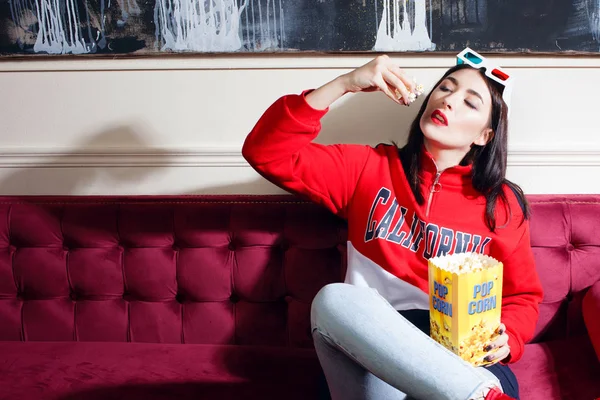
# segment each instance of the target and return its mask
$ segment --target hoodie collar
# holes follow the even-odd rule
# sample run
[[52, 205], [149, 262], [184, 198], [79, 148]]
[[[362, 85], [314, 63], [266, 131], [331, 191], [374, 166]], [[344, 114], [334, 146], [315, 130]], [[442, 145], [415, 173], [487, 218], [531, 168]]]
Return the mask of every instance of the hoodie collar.
[[443, 185], [458, 186], [472, 186], [472, 165], [471, 163], [465, 166], [458, 165], [447, 168], [443, 171], [438, 171], [434, 158], [423, 146], [422, 150], [423, 154], [420, 167], [419, 175], [425, 183], [430, 183], [434, 181], [438, 172], [440, 172], [439, 180], [438, 182]]

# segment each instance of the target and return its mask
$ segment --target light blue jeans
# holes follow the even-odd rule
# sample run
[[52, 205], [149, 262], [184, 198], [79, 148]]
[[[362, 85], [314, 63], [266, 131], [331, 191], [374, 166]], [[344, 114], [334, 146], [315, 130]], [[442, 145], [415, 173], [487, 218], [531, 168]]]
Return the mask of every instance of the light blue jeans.
[[314, 298], [311, 309], [311, 325], [315, 348], [326, 378], [332, 400], [397, 400], [401, 399], [450, 400], [484, 399], [483, 394], [491, 387], [502, 388], [497, 378], [487, 369], [474, 367], [430, 338], [401, 315], [374, 289], [342, 283], [335, 283], [324, 286]]

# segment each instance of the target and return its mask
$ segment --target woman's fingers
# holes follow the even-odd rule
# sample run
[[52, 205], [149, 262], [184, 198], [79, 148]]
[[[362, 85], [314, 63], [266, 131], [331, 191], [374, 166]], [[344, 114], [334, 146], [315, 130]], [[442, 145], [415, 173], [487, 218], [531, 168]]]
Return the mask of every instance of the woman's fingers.
[[398, 65], [394, 64], [393, 63], [390, 67], [390, 71], [395, 74], [398, 78], [400, 78], [403, 83], [409, 92], [411, 92], [415, 93], [416, 91], [416, 87], [417, 85], [415, 80], [408, 77], [408, 76]]
[[489, 343], [485, 350], [488, 351], [505, 346], [508, 342], [509, 336], [505, 333], [495, 338], [496, 339]]
[[500, 361], [504, 359], [510, 355], [510, 347], [508, 344], [509, 337], [506, 333], [506, 328], [504, 324], [500, 324], [500, 325], [496, 331], [496, 335], [494, 335], [494, 340], [489, 343], [483, 350], [489, 353], [484, 359], [485, 361], [493, 363]]
[[400, 78], [389, 69], [382, 70], [382, 76], [383, 78], [392, 89], [393, 87], [394, 96], [397, 98], [401, 97], [404, 101], [404, 104], [408, 105], [412, 102], [411, 99], [410, 93], [405, 84]]
[[380, 76], [375, 78], [375, 83], [379, 89], [383, 92], [391, 99], [395, 102], [399, 104], [404, 104], [396, 95], [394, 92], [395, 88], [384, 80], [383, 76], [382, 75]]
[[510, 349], [508, 345], [505, 345], [492, 353], [488, 354], [484, 359], [485, 361], [495, 363], [500, 361], [506, 358], [510, 355]]
[[412, 103], [421, 92], [417, 88], [416, 82], [408, 77], [407, 74], [386, 55], [380, 55], [368, 63], [360, 67], [346, 75], [348, 83], [347, 86], [349, 92], [357, 92], [361, 91], [368, 92], [376, 90], [380, 90], [398, 104], [408, 105]]
[[506, 328], [504, 324], [502, 323], [501, 322], [499, 326], [496, 331], [496, 332], [501, 335], [506, 331]]

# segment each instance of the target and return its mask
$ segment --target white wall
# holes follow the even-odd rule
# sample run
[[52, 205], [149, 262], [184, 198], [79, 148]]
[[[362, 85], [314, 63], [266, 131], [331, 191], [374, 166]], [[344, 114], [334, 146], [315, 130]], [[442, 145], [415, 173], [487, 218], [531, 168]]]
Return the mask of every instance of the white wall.
[[[370, 56], [262, 56], [152, 58], [112, 60], [0, 61], [0, 194], [185, 194], [208, 193], [281, 193], [279, 189], [265, 181], [249, 168], [239, 152], [246, 135], [266, 108], [281, 95], [315, 87], [371, 60]], [[492, 57], [516, 75], [510, 136], [509, 178], [520, 184], [527, 193], [600, 193], [600, 140], [598, 94], [600, 87], [600, 58]], [[324, 143], [341, 142], [374, 144], [402, 139], [420, 103], [408, 108], [397, 106], [381, 93], [346, 95], [335, 104], [323, 120], [324, 130], [318, 140]], [[429, 55], [419, 56], [394, 55], [400, 65], [427, 87], [432, 85], [454, 61], [453, 57]]]

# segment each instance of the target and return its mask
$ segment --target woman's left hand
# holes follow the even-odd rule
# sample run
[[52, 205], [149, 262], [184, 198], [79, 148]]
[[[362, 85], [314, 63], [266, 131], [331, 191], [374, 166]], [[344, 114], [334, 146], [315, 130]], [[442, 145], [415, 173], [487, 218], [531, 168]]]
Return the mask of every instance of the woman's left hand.
[[508, 340], [509, 338], [506, 332], [506, 328], [504, 324], [500, 324], [497, 330], [497, 334], [493, 336], [494, 340], [487, 345], [484, 350], [489, 354], [485, 356], [484, 360], [493, 364], [502, 361], [510, 355], [510, 348], [508, 344]]

